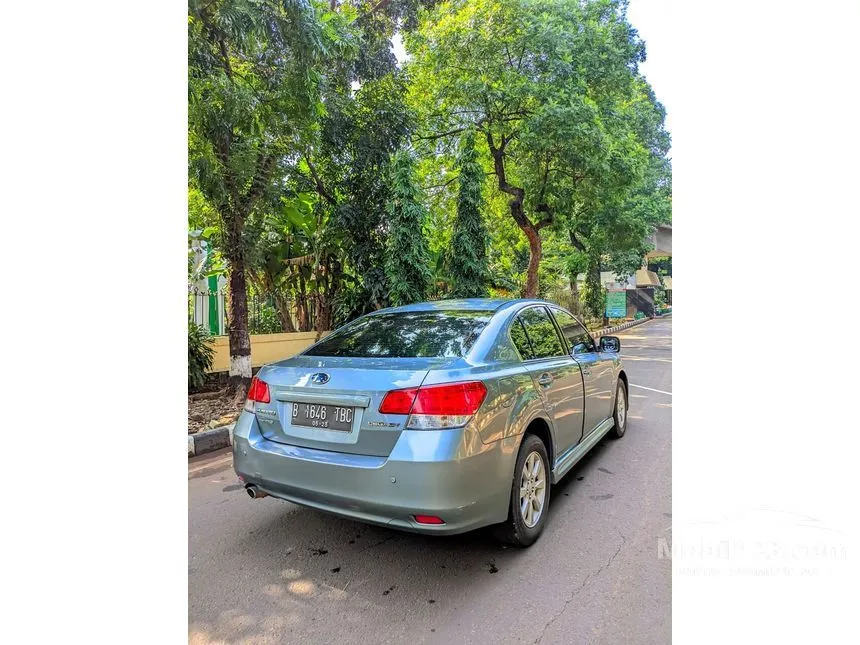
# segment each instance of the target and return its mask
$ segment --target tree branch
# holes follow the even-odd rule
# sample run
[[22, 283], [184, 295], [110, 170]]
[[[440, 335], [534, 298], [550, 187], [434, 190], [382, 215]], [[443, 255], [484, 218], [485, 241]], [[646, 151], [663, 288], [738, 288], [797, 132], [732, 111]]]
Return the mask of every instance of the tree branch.
[[227, 49], [226, 44], [223, 37], [219, 35], [218, 39], [218, 43], [221, 54], [222, 59], [222, 63], [225, 69], [226, 74], [231, 81], [233, 80], [233, 73], [231, 65], [229, 59], [229, 55]]
[[584, 244], [577, 238], [575, 233], [572, 227], [569, 231], [569, 235], [571, 243], [576, 249], [582, 252], [586, 251]]
[[251, 188], [244, 200], [245, 207], [243, 210], [243, 215], [249, 214], [253, 208], [255, 203], [259, 198], [267, 186], [273, 170], [276, 156], [264, 153], [260, 158]]
[[542, 180], [541, 187], [539, 193], [538, 202], [543, 203], [544, 201], [547, 184], [550, 165], [549, 159], [547, 157], [545, 169]]
[[305, 155], [305, 159], [314, 181], [317, 192], [321, 196], [332, 206], [337, 206], [337, 201], [332, 194], [327, 191], [314, 165], [311, 161], [309, 155]]
[[535, 228], [539, 230], [553, 223], [554, 219], [554, 214], [547, 204], [541, 203], [536, 207], [536, 211], [543, 214], [543, 218], [535, 224]]
[[455, 175], [450, 179], [440, 184], [430, 186], [426, 186], [422, 187], [422, 190], [427, 191], [435, 189], [443, 188], [449, 185], [458, 179], [458, 175]]
[[463, 132], [467, 130], [469, 126], [465, 126], [451, 130], [441, 133], [430, 135], [420, 136], [416, 136], [415, 139], [422, 140], [435, 140], [456, 134]]
[[535, 226], [524, 213], [523, 204], [525, 193], [524, 189], [521, 187], [510, 185], [507, 181], [506, 173], [504, 163], [504, 147], [510, 139], [504, 136], [502, 138], [501, 147], [496, 147], [494, 138], [491, 132], [487, 131], [486, 135], [491, 154], [493, 158], [495, 173], [497, 177], [500, 190], [512, 196], [511, 205], [511, 213], [519, 227], [525, 231], [538, 231]]

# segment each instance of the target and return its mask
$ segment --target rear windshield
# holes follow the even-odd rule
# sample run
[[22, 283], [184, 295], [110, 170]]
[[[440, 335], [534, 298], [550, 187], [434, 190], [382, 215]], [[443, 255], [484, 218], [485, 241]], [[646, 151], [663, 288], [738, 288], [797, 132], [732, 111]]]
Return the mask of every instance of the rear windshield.
[[396, 357], [403, 358], [426, 357], [461, 357], [470, 349], [492, 316], [492, 311], [456, 311], [443, 311], [395, 312], [371, 315], [357, 320], [335, 332], [310, 349], [304, 354], [315, 356], [370, 357]]

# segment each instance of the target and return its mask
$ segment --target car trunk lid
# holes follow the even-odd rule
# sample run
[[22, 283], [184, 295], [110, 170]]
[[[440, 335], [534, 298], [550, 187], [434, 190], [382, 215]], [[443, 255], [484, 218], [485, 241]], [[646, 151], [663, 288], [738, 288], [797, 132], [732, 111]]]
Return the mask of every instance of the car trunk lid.
[[255, 413], [262, 435], [267, 439], [279, 443], [344, 453], [380, 456], [388, 456], [396, 443], [407, 419], [406, 415], [380, 414], [379, 405], [389, 390], [420, 386], [429, 370], [451, 362], [451, 358], [360, 358], [299, 356], [263, 368], [257, 376], [269, 385], [270, 403], [255, 403]]

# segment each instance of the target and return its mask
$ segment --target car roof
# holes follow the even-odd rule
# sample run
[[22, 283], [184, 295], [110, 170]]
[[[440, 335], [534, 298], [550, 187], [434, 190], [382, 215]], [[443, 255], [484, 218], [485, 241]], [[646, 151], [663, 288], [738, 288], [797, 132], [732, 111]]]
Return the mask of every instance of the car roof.
[[542, 300], [534, 299], [475, 298], [468, 298], [466, 299], [453, 299], [422, 302], [396, 307], [391, 307], [374, 312], [373, 314], [430, 311], [450, 311], [454, 310], [465, 311], [494, 311], [525, 304], [553, 304]]

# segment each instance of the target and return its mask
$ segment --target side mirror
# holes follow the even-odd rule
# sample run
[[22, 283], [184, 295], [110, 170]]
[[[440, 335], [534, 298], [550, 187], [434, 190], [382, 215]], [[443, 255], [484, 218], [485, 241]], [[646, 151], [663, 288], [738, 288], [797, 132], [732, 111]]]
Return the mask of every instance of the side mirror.
[[621, 347], [620, 338], [613, 336], [602, 336], [599, 341], [600, 345], [600, 351], [605, 352], [619, 352]]

